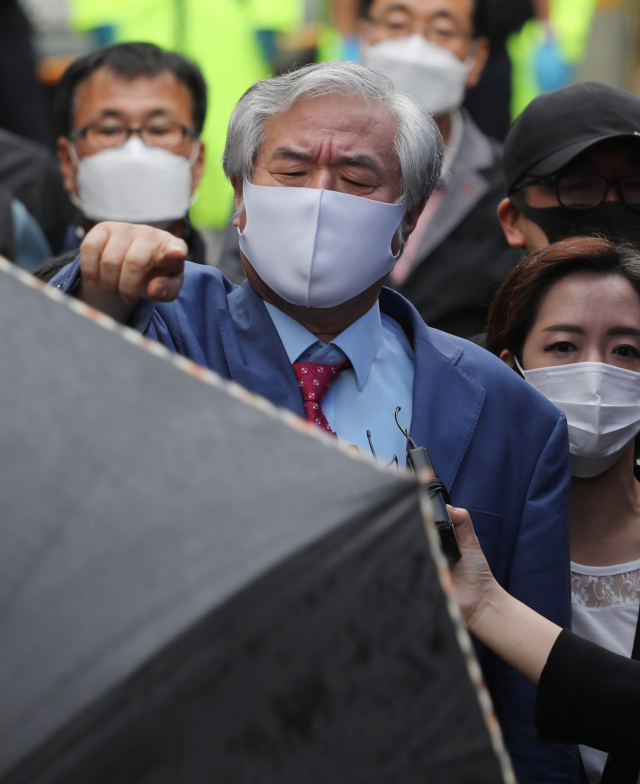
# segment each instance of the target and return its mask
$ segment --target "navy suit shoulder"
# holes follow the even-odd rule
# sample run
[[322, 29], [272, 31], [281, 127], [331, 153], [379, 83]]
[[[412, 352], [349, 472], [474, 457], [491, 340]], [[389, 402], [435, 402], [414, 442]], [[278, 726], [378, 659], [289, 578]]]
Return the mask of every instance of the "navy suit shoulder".
[[[483, 405], [498, 405], [506, 420], [513, 416], [523, 415], [519, 424], [525, 427], [527, 422], [533, 422], [538, 433], [536, 441], [540, 440], [544, 430], [549, 435], [559, 422], [564, 422], [564, 415], [544, 397], [501, 360], [483, 348], [467, 340], [428, 326], [423, 320], [415, 307], [399, 293], [389, 289], [383, 289], [380, 298], [381, 310], [401, 324], [413, 345], [418, 367], [424, 362], [431, 362], [433, 371], [436, 356], [463, 376], [485, 396]], [[428, 387], [438, 386], [438, 378], [431, 372]], [[444, 396], [438, 401], [441, 405], [446, 403]], [[455, 373], [450, 378], [455, 379]]]
[[508, 400], [511, 407], [527, 412], [527, 420], [534, 416], [539, 418], [536, 424], [538, 428], [546, 423], [552, 430], [558, 421], [564, 419], [564, 414], [552, 404], [549, 400], [539, 393], [516, 372], [500, 359], [482, 347], [465, 339], [428, 327], [428, 333], [433, 346], [445, 356], [455, 362], [458, 368], [479, 383], [490, 385], [494, 394], [502, 400]]

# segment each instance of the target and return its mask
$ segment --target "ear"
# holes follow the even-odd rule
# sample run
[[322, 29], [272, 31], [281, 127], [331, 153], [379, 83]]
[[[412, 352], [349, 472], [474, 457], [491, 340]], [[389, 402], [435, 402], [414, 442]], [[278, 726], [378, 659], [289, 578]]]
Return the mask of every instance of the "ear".
[[490, 48], [488, 38], [480, 36], [472, 42], [472, 48], [470, 52], [470, 56], [475, 56], [475, 61], [473, 66], [470, 71], [465, 84], [467, 90], [475, 86], [479, 80], [489, 56]]
[[205, 147], [204, 142], [200, 139], [199, 141], [200, 147], [198, 155], [192, 167], [192, 191], [199, 187], [204, 169], [205, 159]]
[[511, 246], [524, 248], [526, 245], [525, 236], [520, 225], [523, 216], [519, 209], [506, 197], [499, 203], [497, 214], [507, 240]]
[[[232, 179], [232, 186], [234, 190], [234, 213], [236, 213], [241, 203], [243, 196], [243, 183], [242, 178]], [[243, 230], [246, 222], [244, 210], [241, 214], [235, 214], [232, 223], [232, 225]]]
[[513, 355], [511, 353], [508, 349], [504, 349], [501, 353], [499, 358], [515, 371], [516, 367]]
[[76, 175], [77, 169], [69, 153], [69, 149], [72, 142], [64, 137], [59, 137], [57, 144], [57, 149], [59, 164], [65, 189], [69, 192], [77, 194], [76, 187]]
[[418, 220], [426, 204], [427, 200], [422, 198], [419, 203], [405, 214], [404, 220], [403, 243], [406, 243], [409, 237], [416, 227]]

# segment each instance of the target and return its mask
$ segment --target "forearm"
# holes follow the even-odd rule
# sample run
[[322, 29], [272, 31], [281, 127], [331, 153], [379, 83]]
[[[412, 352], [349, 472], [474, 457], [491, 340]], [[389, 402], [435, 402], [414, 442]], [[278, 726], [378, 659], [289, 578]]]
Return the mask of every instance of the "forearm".
[[532, 682], [537, 685], [550, 652], [562, 629], [553, 623], [511, 596], [496, 583], [494, 589], [486, 595], [482, 603], [468, 620], [469, 630], [494, 652]]

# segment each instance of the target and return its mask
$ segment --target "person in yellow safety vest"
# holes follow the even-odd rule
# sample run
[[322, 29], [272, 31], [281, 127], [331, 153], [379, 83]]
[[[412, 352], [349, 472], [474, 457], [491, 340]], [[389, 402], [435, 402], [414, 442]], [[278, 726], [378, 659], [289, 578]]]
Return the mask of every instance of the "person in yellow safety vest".
[[536, 18], [529, 20], [518, 33], [513, 34], [506, 45], [512, 62], [512, 96], [511, 109], [513, 119], [539, 94], [565, 86], [573, 81], [573, 68], [584, 55], [597, 0], [532, 0]]
[[297, 25], [301, 6], [300, 0], [250, 0], [247, 4], [234, 0], [128, 0], [71, 0], [71, 21], [76, 29], [85, 30], [112, 27], [112, 42], [141, 41], [152, 43], [188, 56], [200, 66], [208, 85], [209, 110], [202, 138], [207, 148], [207, 165], [198, 194], [198, 198], [190, 213], [195, 225], [223, 229], [231, 213], [233, 195], [220, 165], [230, 113], [244, 91], [259, 79], [268, 75], [268, 66], [261, 52], [256, 33], [256, 29], [279, 29]]

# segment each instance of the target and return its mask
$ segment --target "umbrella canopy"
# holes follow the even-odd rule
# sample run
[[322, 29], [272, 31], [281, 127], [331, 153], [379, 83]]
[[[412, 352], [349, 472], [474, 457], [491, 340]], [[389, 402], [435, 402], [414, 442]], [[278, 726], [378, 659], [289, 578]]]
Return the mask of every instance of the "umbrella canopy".
[[101, 317], [85, 318], [80, 306], [3, 271], [0, 278], [0, 780], [5, 784], [145, 783], [268, 782], [368, 782], [499, 782], [502, 776], [447, 610], [424, 530], [417, 483], [345, 453], [323, 434], [232, 385], [199, 371]]

